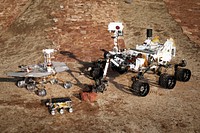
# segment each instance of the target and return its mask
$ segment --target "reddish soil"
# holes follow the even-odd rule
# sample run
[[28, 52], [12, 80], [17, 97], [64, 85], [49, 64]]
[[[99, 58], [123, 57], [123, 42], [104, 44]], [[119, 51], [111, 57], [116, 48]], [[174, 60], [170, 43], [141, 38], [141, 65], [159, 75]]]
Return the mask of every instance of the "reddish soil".
[[[200, 49], [199, 36], [199, 3], [198, 1], [164, 0], [126, 0], [126, 2], [119, 0], [73, 0], [20, 0], [16, 1], [4, 0], [0, 3], [0, 57], [0, 124], [0, 130], [2, 133], [13, 132], [129, 132], [143, 133], [182, 132], [200, 133], [200, 100], [199, 96], [200, 64], [200, 60], [198, 57]], [[149, 94], [145, 97], [137, 97], [130, 92], [132, 72], [121, 76], [109, 70], [109, 83], [108, 90], [103, 93], [98, 93], [96, 102], [92, 103], [84, 102], [80, 100], [79, 92], [85, 87], [85, 84], [93, 84], [93, 81], [86, 76], [82, 74], [91, 61], [101, 58], [103, 53], [101, 49], [110, 50], [113, 45], [112, 34], [107, 31], [107, 25], [113, 21], [122, 21], [125, 27], [124, 32], [124, 38], [120, 38], [120, 46], [125, 45], [130, 48], [144, 41], [147, 27], [154, 29], [154, 35], [159, 35], [162, 42], [171, 36], [176, 41], [177, 53], [176, 58], [173, 60], [177, 62], [182, 59], [186, 59], [188, 63], [187, 67], [192, 71], [192, 76], [189, 82], [177, 82], [176, 87], [171, 90], [160, 88], [157, 82], [158, 78], [153, 75], [149, 75], [151, 89]], [[47, 96], [40, 97], [25, 89], [17, 88], [15, 85], [16, 80], [6, 76], [6, 72], [18, 70], [17, 65], [37, 63], [43, 61], [41, 50], [45, 48], [54, 48], [61, 51], [56, 56], [56, 60], [63, 61], [70, 67], [73, 73], [62, 73], [58, 75], [61, 79], [73, 82], [73, 87], [67, 91], [62, 86], [46, 84]], [[69, 97], [73, 100], [74, 113], [57, 114], [53, 117], [48, 113], [48, 109], [42, 104], [42, 101], [54, 97]]]
[[186, 0], [179, 1], [175, 0], [164, 0], [166, 3], [170, 14], [174, 17], [175, 21], [179, 23], [181, 25], [183, 32], [184, 33], [193, 41], [196, 43], [200, 44], [200, 9], [200, 1], [198, 0], [194, 0], [190, 1]]

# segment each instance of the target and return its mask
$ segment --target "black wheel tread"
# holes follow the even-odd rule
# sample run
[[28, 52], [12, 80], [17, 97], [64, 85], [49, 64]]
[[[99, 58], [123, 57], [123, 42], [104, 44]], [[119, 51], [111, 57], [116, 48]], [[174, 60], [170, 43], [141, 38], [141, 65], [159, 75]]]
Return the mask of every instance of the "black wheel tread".
[[[174, 76], [170, 75], [169, 75], [166, 73], [162, 74], [161, 74], [159, 78], [159, 85], [164, 88], [169, 89], [173, 89], [175, 87], [176, 83], [176, 78]], [[169, 85], [170, 81], [172, 81], [171, 84], [170, 83]]]
[[[142, 97], [146, 96], [149, 92], [150, 88], [148, 83], [143, 81], [137, 80], [135, 81], [134, 81], [132, 85], [132, 89], [133, 93], [139, 96], [143, 96]], [[145, 90], [141, 92], [140, 88], [141, 90], [141, 87], [144, 87]]]
[[177, 68], [176, 72], [175, 73], [176, 79], [179, 81], [186, 82], [190, 80], [191, 75], [191, 71], [189, 69], [181, 68]]

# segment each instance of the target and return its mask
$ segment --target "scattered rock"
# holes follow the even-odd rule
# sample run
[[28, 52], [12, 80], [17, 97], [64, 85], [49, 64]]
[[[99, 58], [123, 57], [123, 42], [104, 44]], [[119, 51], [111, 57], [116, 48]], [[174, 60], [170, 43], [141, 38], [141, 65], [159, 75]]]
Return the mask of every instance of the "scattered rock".
[[83, 92], [79, 95], [81, 95], [81, 99], [82, 101], [86, 101], [92, 103], [96, 101], [97, 101], [97, 93], [93, 92]]
[[130, 4], [134, 1], [132, 0], [125, 0], [125, 3]]
[[84, 30], [81, 30], [80, 33], [82, 34], [86, 34], [88, 32]]
[[53, 20], [55, 23], [58, 22], [58, 18], [53, 18]]
[[178, 22], [181, 23], [181, 20], [178, 18], [177, 18], [174, 20]]
[[187, 27], [183, 26], [182, 26], [183, 33], [191, 35], [193, 33], [189, 31], [191, 30]]
[[62, 5], [59, 6], [61, 7], [59, 8], [64, 9], [64, 6]]

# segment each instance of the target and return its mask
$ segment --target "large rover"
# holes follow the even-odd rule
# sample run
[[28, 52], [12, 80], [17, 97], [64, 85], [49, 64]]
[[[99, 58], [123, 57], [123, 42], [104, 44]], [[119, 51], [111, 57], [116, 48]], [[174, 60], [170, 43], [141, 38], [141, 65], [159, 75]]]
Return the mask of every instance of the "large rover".
[[107, 83], [106, 76], [110, 64], [111, 69], [118, 72], [118, 73], [122, 74], [128, 71], [137, 72], [136, 76], [133, 76], [132, 80], [133, 82], [131, 87], [131, 91], [135, 94], [139, 96], [146, 96], [149, 92], [149, 85], [148, 80], [144, 78], [144, 74], [150, 71], [160, 77], [158, 83], [161, 87], [169, 89], [173, 89], [176, 85], [176, 81], [180, 81], [185, 82], [189, 81], [192, 72], [188, 69], [184, 68], [187, 64], [185, 60], [183, 60], [179, 63], [172, 63], [171, 61], [174, 56], [175, 58], [176, 49], [173, 38], [167, 39], [166, 43], [161, 43], [157, 37], [155, 38], [152, 37], [152, 29], [147, 29], [147, 38], [142, 45], [137, 45], [135, 49], [122, 49], [124, 50], [119, 49], [118, 42], [117, 44], [118, 37], [123, 35], [123, 27], [122, 23], [117, 23], [113, 22], [109, 24], [108, 29], [109, 31], [114, 33], [114, 47], [112, 51], [108, 51], [104, 50], [104, 58], [99, 60], [95, 62], [93, 66], [89, 68], [90, 74], [96, 81], [95, 87], [96, 85], [96, 91], [103, 92], [106, 88]]

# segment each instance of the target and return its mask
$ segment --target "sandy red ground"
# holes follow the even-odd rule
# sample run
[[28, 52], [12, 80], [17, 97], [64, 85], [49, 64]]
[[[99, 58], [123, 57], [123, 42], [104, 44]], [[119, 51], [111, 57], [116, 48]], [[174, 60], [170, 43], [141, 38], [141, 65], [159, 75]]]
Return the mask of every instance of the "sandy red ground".
[[[199, 41], [199, 1], [165, 0], [165, 4], [162, 0], [136, 0], [129, 3], [119, 0], [114, 1], [110, 0], [78, 0], [74, 1], [68, 0], [34, 0], [23, 0], [17, 1], [5, 0], [0, 3], [0, 62], [0, 131], [3, 132], [128, 132], [145, 133], [172, 132], [189, 132], [196, 133], [200, 132], [200, 113], [199, 85], [200, 76]], [[124, 32], [124, 37], [120, 41], [120, 46], [126, 44], [127, 47], [135, 47], [135, 45], [145, 40], [146, 28], [153, 28], [155, 35], [159, 35], [162, 41], [169, 37], [173, 37], [177, 45], [177, 53], [175, 61], [178, 61], [184, 58], [188, 61], [188, 67], [192, 72], [192, 76], [189, 82], [178, 82], [175, 88], [171, 90], [167, 90], [158, 86], [157, 81], [157, 76], [149, 75], [151, 90], [149, 94], [145, 97], [137, 97], [130, 92], [132, 72], [121, 76], [109, 70], [109, 86], [107, 91], [98, 94], [98, 100], [94, 103], [83, 102], [79, 99], [78, 94], [84, 86], [84, 84], [93, 84], [92, 80], [81, 74], [88, 64], [87, 63], [102, 57], [102, 49], [110, 50], [113, 45], [112, 34], [107, 31], [107, 25], [112, 21], [122, 21], [125, 27]], [[69, 80], [73, 83], [73, 87], [69, 90], [65, 90], [60, 86], [47, 85], [47, 97], [39, 97], [33, 93], [15, 86], [15, 80], [5, 76], [7, 72], [16, 70], [18, 65], [35, 63], [43, 61], [41, 51], [43, 48], [55, 48], [59, 49], [61, 54], [56, 54], [56, 59], [65, 62], [71, 69], [72, 73], [63, 73], [58, 76], [64, 80]], [[41, 104], [41, 101], [47, 98], [58, 97], [67, 97], [72, 98], [74, 111], [72, 114], [66, 113], [62, 115], [51, 116], [45, 106]]]

